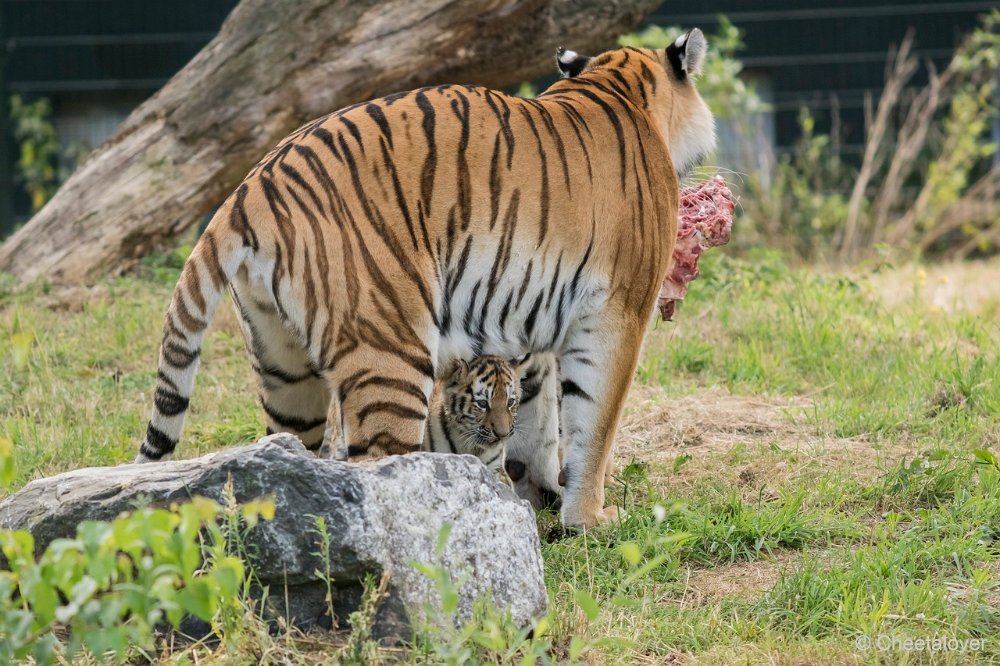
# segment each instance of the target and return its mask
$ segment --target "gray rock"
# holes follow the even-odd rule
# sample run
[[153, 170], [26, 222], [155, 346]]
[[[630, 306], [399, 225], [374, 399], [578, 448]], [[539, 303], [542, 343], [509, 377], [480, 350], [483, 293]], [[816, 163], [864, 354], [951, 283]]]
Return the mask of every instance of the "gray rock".
[[[376, 616], [374, 636], [385, 639], [409, 639], [411, 622], [424, 617], [426, 607], [440, 607], [436, 585], [410, 565], [414, 562], [445, 566], [461, 584], [458, 620], [470, 617], [475, 600], [488, 594], [496, 608], [507, 609], [518, 626], [530, 626], [547, 611], [547, 598], [533, 510], [498, 481], [475, 457], [425, 453], [398, 456], [371, 463], [354, 464], [314, 458], [293, 435], [278, 434], [247, 446], [227, 449], [192, 460], [83, 469], [32, 482], [0, 503], [0, 528], [28, 530], [34, 535], [39, 552], [55, 538], [72, 536], [81, 520], [108, 520], [139, 505], [164, 506], [199, 495], [223, 502], [223, 486], [231, 475], [237, 502], [273, 496], [277, 507], [274, 520], [261, 522], [249, 535], [248, 550], [255, 554], [253, 565], [260, 582], [269, 588], [269, 606], [299, 627], [331, 626], [324, 600], [325, 584], [315, 572], [324, 570], [313, 516], [325, 517], [330, 534], [336, 611], [341, 623], [358, 605], [365, 575], [390, 571], [389, 591]], [[451, 524], [450, 536], [441, 556], [435, 550], [444, 523]]]

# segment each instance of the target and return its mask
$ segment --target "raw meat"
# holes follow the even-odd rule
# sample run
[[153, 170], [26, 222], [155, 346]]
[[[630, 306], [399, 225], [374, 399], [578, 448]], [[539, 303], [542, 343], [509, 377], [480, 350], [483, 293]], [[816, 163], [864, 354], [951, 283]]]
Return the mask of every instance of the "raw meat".
[[735, 201], [723, 178], [717, 175], [708, 181], [682, 189], [679, 206], [677, 239], [673, 254], [673, 261], [667, 277], [662, 284], [658, 299], [658, 308], [663, 319], [668, 321], [672, 319], [677, 302], [684, 299], [689, 283], [699, 275], [697, 261], [705, 249], [729, 243], [735, 207]]

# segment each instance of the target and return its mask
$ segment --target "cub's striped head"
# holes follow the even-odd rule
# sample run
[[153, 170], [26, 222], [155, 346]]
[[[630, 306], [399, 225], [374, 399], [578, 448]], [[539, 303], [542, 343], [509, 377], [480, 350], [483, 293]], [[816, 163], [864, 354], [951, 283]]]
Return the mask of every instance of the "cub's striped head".
[[655, 121], [668, 146], [676, 171], [682, 176], [715, 148], [715, 128], [713, 116], [694, 85], [694, 80], [702, 70], [707, 50], [707, 42], [701, 30], [695, 28], [679, 37], [665, 49], [655, 49], [626, 47], [590, 57], [562, 48], [557, 49], [557, 67], [563, 78], [600, 80], [607, 87], [631, 99], [639, 99]]
[[447, 422], [446, 427], [461, 441], [465, 449], [481, 453], [485, 448], [496, 444], [509, 437], [514, 431], [516, 415], [521, 396], [520, 375], [528, 356], [512, 361], [495, 356], [479, 356], [470, 361], [456, 360], [448, 371], [443, 388], [443, 399]]

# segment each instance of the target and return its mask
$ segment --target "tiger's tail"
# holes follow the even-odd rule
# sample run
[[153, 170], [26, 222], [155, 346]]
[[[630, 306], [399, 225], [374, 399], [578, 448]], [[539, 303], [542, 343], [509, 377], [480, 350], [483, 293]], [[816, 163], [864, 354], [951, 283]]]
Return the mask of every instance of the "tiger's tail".
[[144, 439], [135, 462], [156, 461], [173, 452], [180, 437], [199, 362], [203, 337], [226, 288], [245, 261], [250, 257], [253, 247], [245, 237], [228, 229], [229, 205], [224, 205], [214, 217], [187, 260], [174, 291], [165, 319], [160, 352], [153, 408]]

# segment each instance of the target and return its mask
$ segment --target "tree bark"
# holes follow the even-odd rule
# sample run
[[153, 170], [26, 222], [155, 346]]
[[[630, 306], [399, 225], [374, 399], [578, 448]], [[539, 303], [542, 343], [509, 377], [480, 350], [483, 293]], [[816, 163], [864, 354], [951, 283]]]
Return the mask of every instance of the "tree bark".
[[128, 268], [138, 257], [166, 244], [221, 202], [255, 163], [286, 134], [307, 121], [350, 104], [400, 90], [448, 82], [503, 87], [555, 71], [554, 52], [559, 44], [583, 52], [611, 47], [616, 37], [637, 24], [663, 0], [278, 0], [243, 0], [224, 23], [219, 34], [155, 95], [134, 111], [111, 137], [86, 160], [35, 217], [0, 247], [0, 269], [28, 282], [43, 276], [54, 282], [73, 282]]

